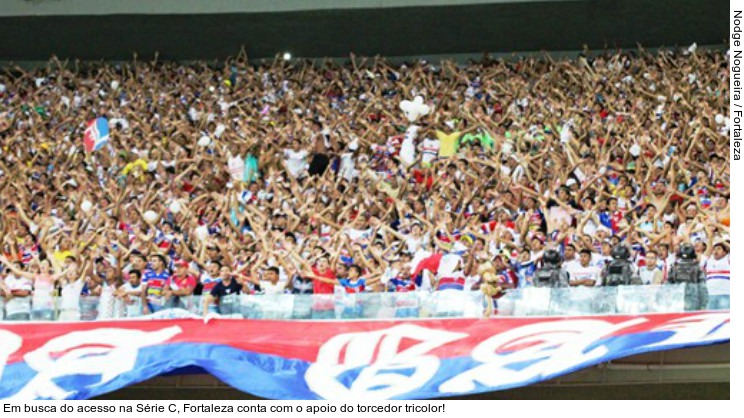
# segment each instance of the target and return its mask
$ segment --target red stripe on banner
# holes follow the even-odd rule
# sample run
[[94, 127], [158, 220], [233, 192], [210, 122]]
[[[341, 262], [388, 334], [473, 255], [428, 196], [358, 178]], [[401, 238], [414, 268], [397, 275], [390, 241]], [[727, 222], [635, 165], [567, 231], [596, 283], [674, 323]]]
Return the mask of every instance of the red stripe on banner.
[[[444, 358], [468, 356], [473, 347], [486, 339], [519, 327], [571, 320], [599, 321], [619, 326], [616, 330], [607, 333], [606, 337], [644, 332], [657, 329], [665, 330], [705, 321], [706, 312], [668, 314], [650, 314], [634, 316], [619, 316], [531, 318], [457, 319], [435, 319], [399, 321], [293, 321], [216, 319], [206, 323], [196, 319], [85, 322], [77, 323], [0, 323], [0, 327], [23, 337], [22, 347], [8, 357], [8, 363], [20, 362], [25, 354], [37, 349], [52, 339], [72, 332], [99, 329], [134, 329], [144, 331], [154, 331], [170, 326], [179, 326], [182, 331], [163, 343], [205, 343], [223, 345], [260, 354], [266, 354], [312, 362], [316, 360], [320, 346], [339, 334], [380, 331], [397, 325], [408, 324], [431, 329], [463, 334], [463, 337], [431, 350], [431, 354]], [[500, 345], [515, 350], [532, 346], [534, 342], [515, 342]], [[399, 350], [420, 343], [414, 338], [402, 338], [398, 344]], [[341, 351], [340, 361], [344, 361], [344, 351]], [[542, 337], [549, 334], [542, 330]]]

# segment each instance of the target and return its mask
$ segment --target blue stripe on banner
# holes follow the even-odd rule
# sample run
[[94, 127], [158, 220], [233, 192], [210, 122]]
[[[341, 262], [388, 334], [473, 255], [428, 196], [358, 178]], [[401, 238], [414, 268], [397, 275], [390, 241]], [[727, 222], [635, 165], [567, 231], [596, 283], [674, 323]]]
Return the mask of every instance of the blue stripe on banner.
[[[131, 371], [123, 373], [110, 381], [100, 384], [101, 375], [70, 375], [53, 380], [56, 384], [70, 393], [64, 399], [88, 399], [177, 370], [188, 367], [197, 366], [235, 388], [263, 397], [277, 399], [321, 399], [317, 395], [313, 394], [301, 378], [309, 366], [307, 362], [283, 358], [278, 356], [259, 354], [221, 345], [181, 343], [152, 346], [140, 349], [135, 366]], [[23, 388], [23, 384], [33, 380], [37, 374], [23, 362], [7, 365], [0, 386], [0, 399], [17, 397], [28, 400], [28, 393], [20, 392]], [[39, 392], [40, 399], [51, 399]]]
[[[309, 388], [304, 378], [310, 363], [271, 355], [259, 354], [221, 345], [181, 343], [153, 346], [141, 349], [134, 369], [118, 376], [110, 381], [100, 384], [100, 375], [70, 375], [54, 380], [55, 384], [69, 392], [67, 399], [89, 399], [157, 376], [192, 367], [200, 368], [239, 390], [261, 397], [275, 399], [324, 399]], [[417, 399], [480, 393], [515, 388], [555, 378], [594, 365], [623, 357], [655, 351], [716, 344], [728, 341], [709, 341], [696, 343], [658, 344], [673, 336], [674, 331], [621, 335], [601, 340], [585, 348], [582, 353], [577, 353], [577, 359], [568, 359], [564, 367], [544, 367], [550, 360], [551, 349], [540, 348], [544, 355], [520, 355], [528, 350], [496, 353], [486, 364], [469, 357], [442, 359], [433, 376], [409, 392], [393, 397], [393, 399]], [[35, 381], [36, 373], [23, 362], [7, 365], [0, 388], [0, 398], [29, 398], [28, 386], [19, 393], [25, 383]], [[356, 383], [365, 367], [349, 369], [335, 378], [343, 387], [336, 399], [346, 399], [351, 385]], [[395, 374], [410, 377], [419, 365], [414, 363], [407, 368], [396, 365], [375, 370], [378, 375]], [[374, 396], [374, 391], [386, 389], [387, 384], [368, 387], [368, 394]], [[363, 387], [354, 389], [361, 395], [366, 393]], [[595, 356], [590, 355], [596, 350], [605, 354]], [[42, 398], [50, 398], [42, 393], [35, 394]], [[483, 367], [484, 373], [477, 373], [479, 367]], [[590, 360], [581, 361], [582, 356]]]

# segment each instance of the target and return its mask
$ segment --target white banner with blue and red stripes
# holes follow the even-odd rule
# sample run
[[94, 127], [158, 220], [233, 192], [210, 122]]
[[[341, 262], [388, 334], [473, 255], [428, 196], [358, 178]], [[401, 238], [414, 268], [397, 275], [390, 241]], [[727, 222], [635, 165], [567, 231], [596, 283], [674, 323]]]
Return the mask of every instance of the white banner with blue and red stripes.
[[215, 319], [206, 323], [198, 319], [152, 320], [67, 323], [0, 323], [0, 399], [86, 399], [164, 374], [195, 366], [238, 389], [261, 397], [279, 399], [420, 399], [477, 393], [525, 386], [614, 359], [641, 353], [729, 342], [729, 312], [698, 312], [694, 313], [558, 318], [442, 319], [403, 321], [369, 321], [325, 322]]

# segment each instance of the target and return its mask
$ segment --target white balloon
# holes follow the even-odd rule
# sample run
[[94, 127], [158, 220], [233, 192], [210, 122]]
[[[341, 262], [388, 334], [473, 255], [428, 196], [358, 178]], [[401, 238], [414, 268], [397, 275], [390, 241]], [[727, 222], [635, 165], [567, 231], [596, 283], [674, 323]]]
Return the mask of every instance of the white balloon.
[[86, 200], [84, 200], [81, 204], [81, 209], [83, 212], [88, 213], [90, 212], [92, 208], [92, 204], [90, 201]]
[[203, 226], [197, 227], [194, 231], [197, 238], [202, 241], [206, 240], [208, 238], [209, 234], [208, 228], [204, 225]]
[[205, 135], [198, 140], [197, 144], [201, 147], [206, 147], [210, 145], [211, 143], [211, 139], [209, 136]]
[[424, 116], [430, 113], [431, 109], [428, 105], [424, 104], [422, 96], [416, 96], [413, 101], [403, 100], [399, 105], [401, 110], [403, 110], [405, 117], [411, 122], [415, 122], [420, 116]]
[[717, 114], [715, 117], [715, 122], [720, 125], [724, 123], [725, 120], [723, 115], [721, 114]]
[[176, 214], [180, 213], [181, 209], [181, 203], [175, 200], [169, 205], [169, 209], [172, 213]]
[[113, 80], [110, 85], [112, 90], [116, 90], [118, 89], [120, 85], [119, 81], [115, 80]]
[[153, 224], [158, 221], [158, 214], [151, 210], [147, 210], [143, 215], [144, 218], [147, 223]]

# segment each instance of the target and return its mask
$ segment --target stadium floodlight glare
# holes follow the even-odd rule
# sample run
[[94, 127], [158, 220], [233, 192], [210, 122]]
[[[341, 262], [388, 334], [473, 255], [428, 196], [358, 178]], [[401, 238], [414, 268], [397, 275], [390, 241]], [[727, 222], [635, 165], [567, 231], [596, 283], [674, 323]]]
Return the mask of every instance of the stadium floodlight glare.
[[282, 56], [285, 61], [287, 61], [291, 60], [292, 56], [290, 52], [284, 52]]

